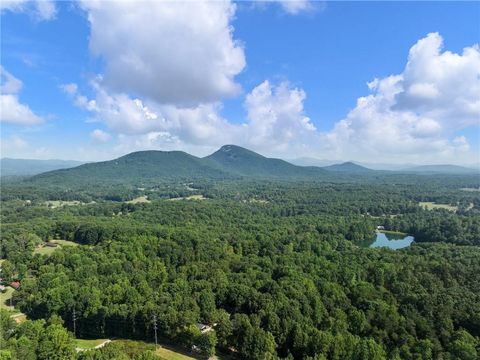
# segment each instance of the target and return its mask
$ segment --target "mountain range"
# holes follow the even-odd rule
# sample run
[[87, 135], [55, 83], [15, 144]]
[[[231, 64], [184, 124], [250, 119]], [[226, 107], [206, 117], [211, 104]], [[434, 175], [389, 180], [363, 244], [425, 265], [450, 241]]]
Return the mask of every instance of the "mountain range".
[[[160, 181], [208, 179], [216, 180], [239, 178], [243, 177], [258, 178], [304, 179], [326, 178], [343, 174], [380, 174], [386, 172], [371, 169], [352, 162], [348, 162], [321, 167], [311, 166], [298, 166], [284, 160], [266, 157], [247, 149], [234, 145], [225, 145], [211, 155], [202, 158], [180, 151], [159, 151], [155, 150], [134, 152], [110, 161], [79, 164], [79, 162], [65, 161], [53, 161], [2, 159], [2, 175], [27, 175], [29, 166], [31, 175], [43, 170], [47, 170], [31, 177], [26, 180], [30, 183], [54, 185], [63, 185], [128, 184], [153, 183]], [[461, 174], [475, 173], [475, 170], [452, 165], [433, 165], [408, 168], [401, 172], [428, 174], [434, 173]], [[48, 172], [55, 166], [61, 167]]]
[[45, 172], [59, 169], [75, 167], [85, 163], [84, 162], [69, 160], [46, 160], [24, 159], [1, 158], [0, 161], [0, 172], [1, 176], [26, 176], [38, 174]]

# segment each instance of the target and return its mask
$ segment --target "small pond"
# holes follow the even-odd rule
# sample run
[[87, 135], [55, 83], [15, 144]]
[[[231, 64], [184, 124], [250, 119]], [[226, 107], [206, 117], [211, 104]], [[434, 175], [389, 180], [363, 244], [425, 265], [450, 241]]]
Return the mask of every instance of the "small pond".
[[387, 247], [394, 250], [399, 249], [410, 246], [413, 241], [414, 241], [414, 237], [412, 236], [401, 234], [387, 233], [377, 232], [372, 240], [368, 242], [363, 243], [362, 246], [370, 248]]

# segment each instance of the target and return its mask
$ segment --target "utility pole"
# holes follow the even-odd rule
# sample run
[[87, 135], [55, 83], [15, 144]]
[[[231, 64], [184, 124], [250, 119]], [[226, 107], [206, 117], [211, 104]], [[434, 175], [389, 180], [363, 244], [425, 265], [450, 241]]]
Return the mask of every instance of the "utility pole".
[[74, 335], [76, 338], [76, 315], [75, 308], [73, 308], [73, 329]]
[[157, 350], [157, 320], [156, 315], [153, 315], [154, 332], [155, 340], [155, 350]]

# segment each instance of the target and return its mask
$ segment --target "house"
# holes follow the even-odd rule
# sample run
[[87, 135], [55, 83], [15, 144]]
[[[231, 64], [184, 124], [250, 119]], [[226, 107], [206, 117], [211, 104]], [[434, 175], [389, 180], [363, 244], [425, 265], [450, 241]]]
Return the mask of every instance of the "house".
[[381, 225], [379, 225], [378, 227], [377, 225], [377, 230], [381, 231], [386, 229], [385, 228], [385, 227]]
[[205, 333], [209, 332], [213, 330], [213, 327], [209, 325], [198, 323], [197, 322], [197, 327], [200, 331], [201, 333]]
[[51, 242], [47, 242], [43, 245], [45, 246], [54, 248], [58, 247], [58, 244]]
[[20, 287], [20, 282], [16, 281], [12, 282], [8, 285], [11, 285], [9, 286], [16, 290], [18, 290]]

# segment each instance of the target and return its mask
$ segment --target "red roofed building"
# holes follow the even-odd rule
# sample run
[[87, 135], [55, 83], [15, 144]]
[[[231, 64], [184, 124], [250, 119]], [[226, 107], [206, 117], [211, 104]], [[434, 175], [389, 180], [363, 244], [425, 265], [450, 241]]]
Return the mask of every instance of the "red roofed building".
[[20, 282], [16, 281], [12, 282], [11, 281], [10, 285], [13, 289], [18, 290], [20, 287]]

